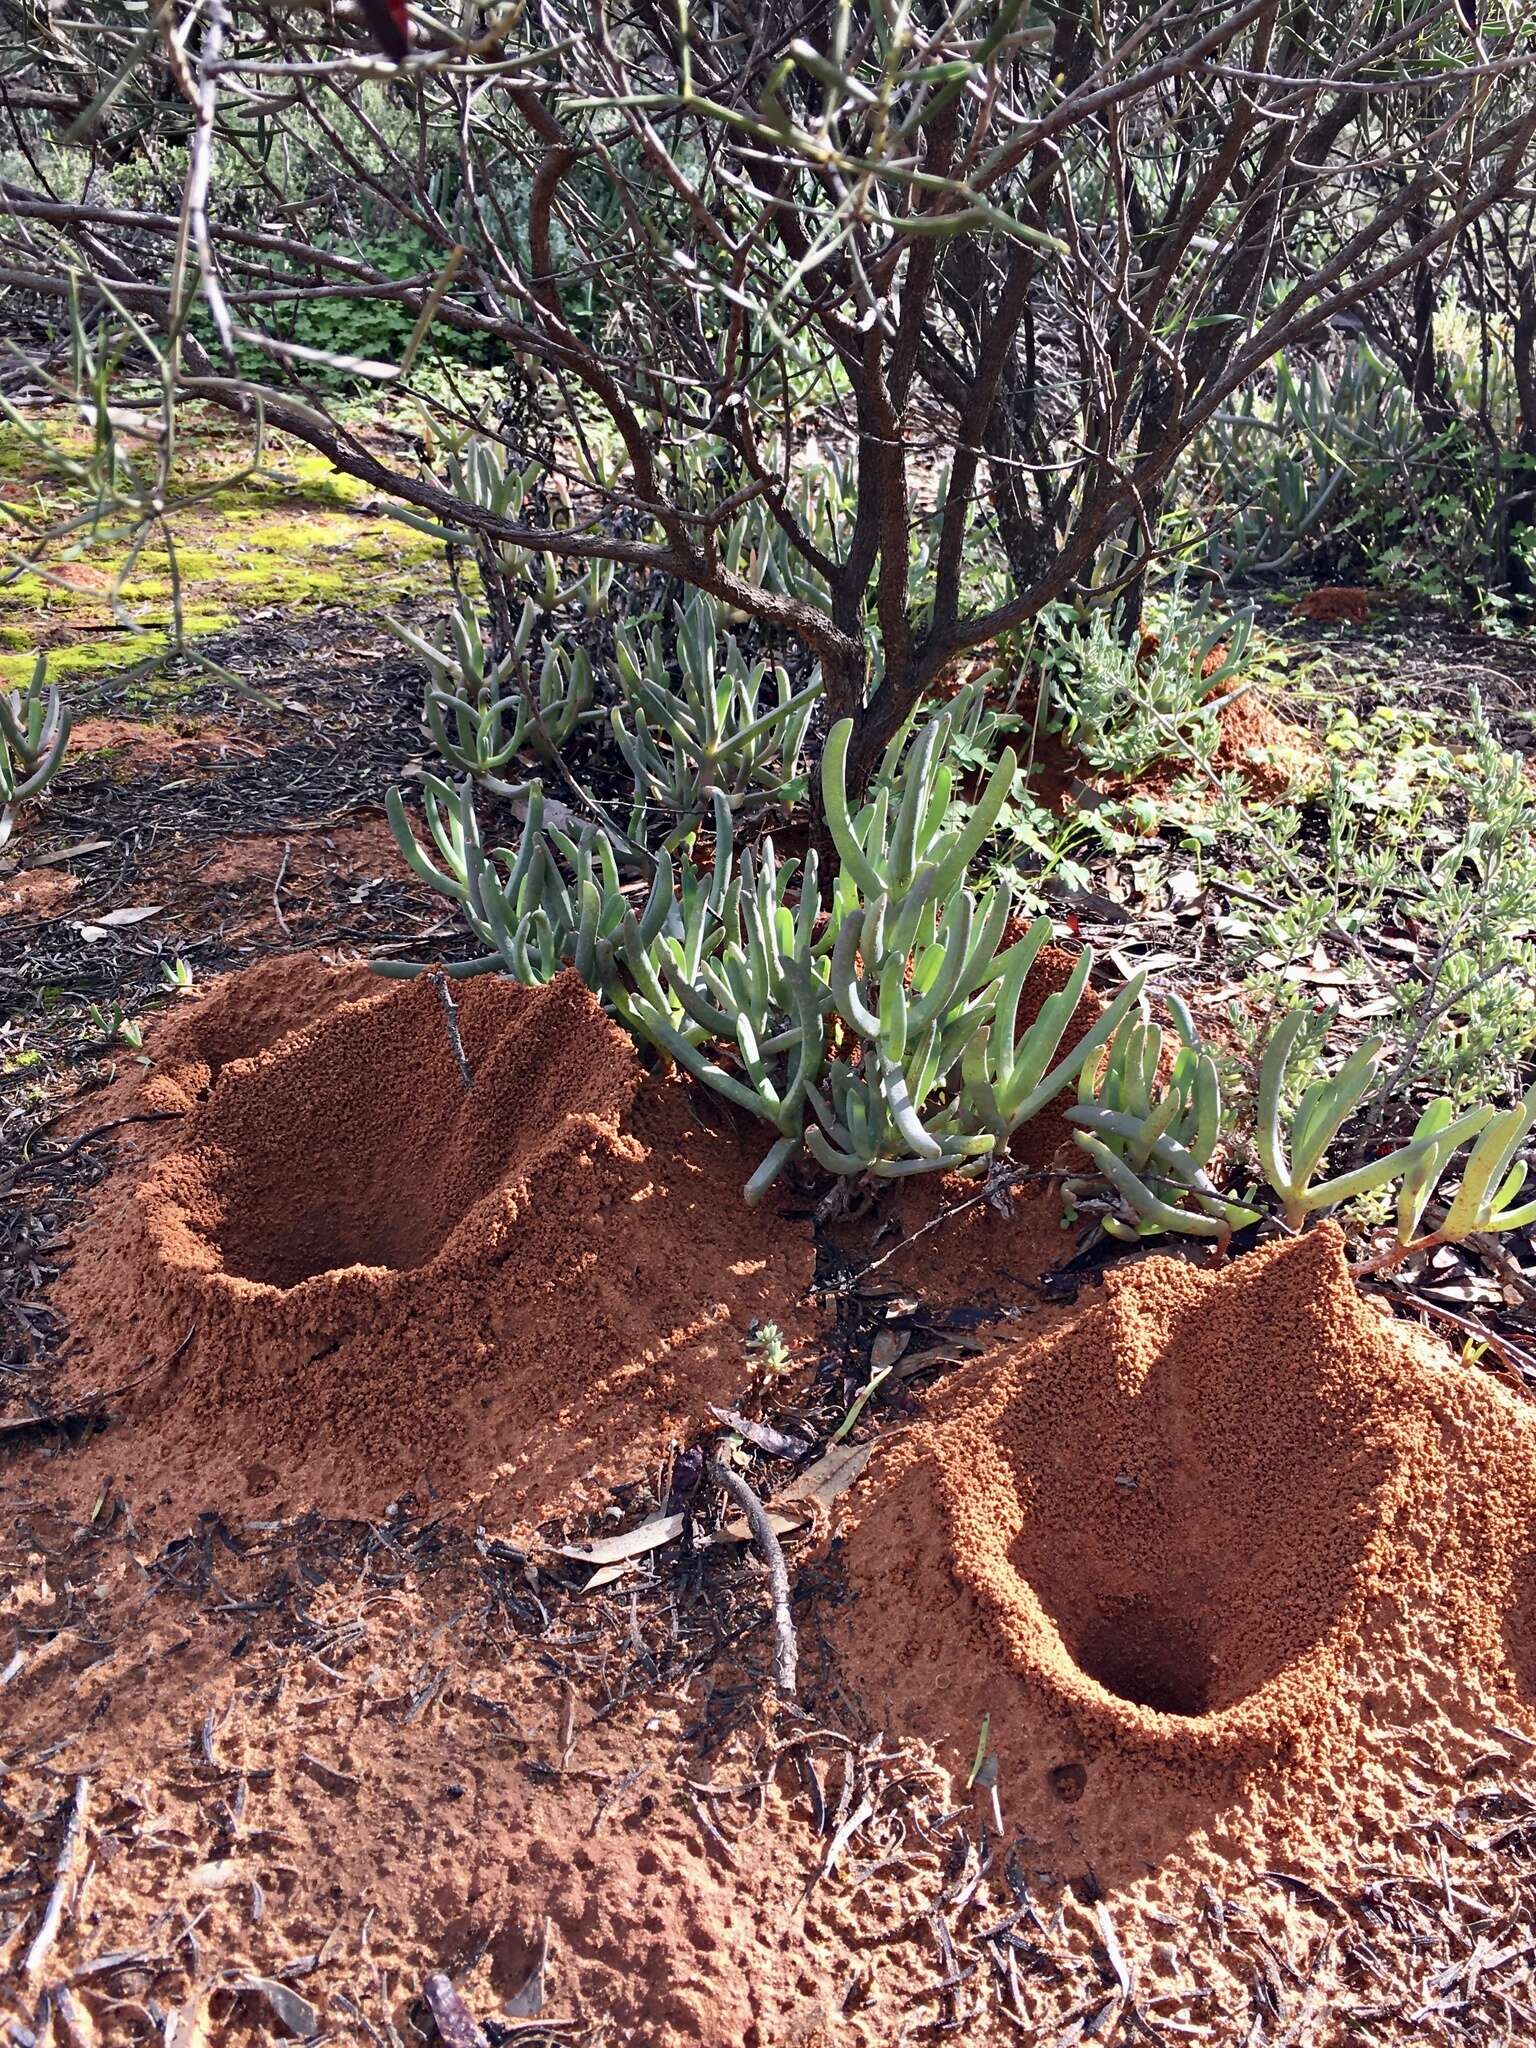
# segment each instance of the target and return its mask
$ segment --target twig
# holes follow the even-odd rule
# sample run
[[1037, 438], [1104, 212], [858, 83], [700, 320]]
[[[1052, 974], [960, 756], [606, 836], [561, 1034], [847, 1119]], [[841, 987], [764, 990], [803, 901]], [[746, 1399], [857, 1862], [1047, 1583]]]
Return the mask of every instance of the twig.
[[981, 1203], [993, 1201], [998, 1196], [1030, 1181], [1044, 1185], [1067, 1177], [1060, 1172], [1033, 1168], [1017, 1168], [995, 1177], [990, 1177], [978, 1192], [943, 1210], [879, 1256], [860, 1267], [849, 1279], [848, 1286], [878, 1270], [921, 1238]]
[[[82, 1133], [58, 1152], [23, 1161], [11, 1169], [0, 1187], [0, 1194], [6, 1195], [30, 1172], [41, 1172], [67, 1162], [88, 1143], [125, 1125], [173, 1120], [183, 1115], [183, 1111], [153, 1111], [129, 1114], [111, 1120]], [[39, 1127], [39, 1134], [43, 1135], [70, 1112], [63, 1110], [47, 1124]]]
[[465, 1092], [470, 1093], [473, 1083], [472, 1071], [463, 1046], [457, 1009], [446, 975], [439, 970], [431, 975], [444, 1016], [446, 1028], [453, 1054], [461, 1076]]
[[790, 1607], [789, 1578], [783, 1552], [764, 1507], [745, 1479], [718, 1460], [711, 1460], [710, 1472], [745, 1516], [759, 1554], [769, 1573], [776, 1634], [774, 1676], [780, 1695], [791, 1699], [796, 1691], [797, 1647]]
[[35, 1982], [56, 1940], [73, 1883], [76, 1862], [84, 1830], [91, 1780], [82, 1774], [75, 1780], [72, 1800], [55, 1865], [54, 1883], [42, 1921], [23, 1961], [23, 1980], [29, 1985]]
[[291, 931], [282, 912], [279, 899], [290, 861], [293, 841], [285, 839], [281, 859], [273, 885], [272, 902], [276, 920], [285, 938], [291, 938]]
[[1536, 1359], [1480, 1323], [1461, 1316], [1429, 1298], [1419, 1294], [1405, 1294], [1398, 1298], [1454, 1327], [1475, 1341], [1485, 1345], [1506, 1365], [1528, 1381], [1536, 1379]]

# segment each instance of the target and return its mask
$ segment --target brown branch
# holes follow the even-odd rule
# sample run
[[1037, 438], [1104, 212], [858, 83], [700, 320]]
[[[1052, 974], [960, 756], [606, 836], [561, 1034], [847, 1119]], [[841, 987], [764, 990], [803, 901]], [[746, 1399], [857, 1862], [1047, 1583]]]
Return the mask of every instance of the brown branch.
[[759, 1554], [768, 1571], [775, 1626], [774, 1677], [780, 1695], [787, 1699], [795, 1695], [797, 1675], [797, 1646], [792, 1617], [789, 1578], [783, 1552], [765, 1508], [745, 1479], [717, 1458], [710, 1463], [711, 1476], [727, 1492], [746, 1519]]

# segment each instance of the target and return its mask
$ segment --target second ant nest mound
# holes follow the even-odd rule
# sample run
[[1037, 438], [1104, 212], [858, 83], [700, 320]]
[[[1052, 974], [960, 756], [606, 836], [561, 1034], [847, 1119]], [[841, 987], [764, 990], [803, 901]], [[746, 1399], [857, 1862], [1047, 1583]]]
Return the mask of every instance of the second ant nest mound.
[[723, 1124], [707, 1129], [688, 1090], [645, 1076], [631, 1046], [573, 974], [537, 989], [485, 978], [463, 986], [456, 1003], [471, 1085], [460, 1074], [439, 992], [428, 980], [394, 984], [293, 959], [238, 975], [165, 1032], [144, 1098], [173, 1117], [152, 1129], [150, 1159], [115, 1176], [62, 1293], [84, 1355], [75, 1376], [113, 1385], [126, 1358], [149, 1361], [131, 1410], [143, 1484], [200, 1508], [223, 1497], [362, 1513], [418, 1485], [451, 1499], [501, 1487], [503, 1505], [518, 1512], [544, 1508], [566, 1484], [656, 1455], [740, 1388], [742, 1337], [754, 1316], [792, 1322], [811, 1273], [801, 1234], [740, 1203], [752, 1147]]
[[851, 1674], [904, 1725], [968, 1756], [986, 1715], [1006, 1769], [1050, 1766], [1091, 1779], [1098, 1755], [1141, 1759], [1195, 1773], [1293, 1755], [1313, 1740], [1352, 1740], [1346, 1724], [1359, 1702], [1393, 1696], [1396, 1669], [1421, 1654], [1427, 1630], [1457, 1637], [1462, 1669], [1518, 1692], [1520, 1663], [1508, 1653], [1510, 1612], [1518, 1601], [1533, 1503], [1531, 1423], [1500, 1392], [1390, 1324], [1354, 1290], [1337, 1231], [1328, 1226], [1209, 1274], [1170, 1258], [1149, 1259], [1110, 1277], [1102, 1299], [1065, 1330], [957, 1375], [878, 1477], [847, 1545], [856, 1599], [846, 1625]]

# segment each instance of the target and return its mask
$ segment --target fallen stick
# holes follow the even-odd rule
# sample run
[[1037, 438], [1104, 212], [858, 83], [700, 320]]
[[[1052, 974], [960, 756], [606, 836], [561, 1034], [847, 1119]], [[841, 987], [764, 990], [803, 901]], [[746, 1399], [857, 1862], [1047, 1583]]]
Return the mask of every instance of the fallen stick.
[[90, 1787], [90, 1779], [82, 1774], [75, 1780], [72, 1801], [55, 1865], [54, 1881], [43, 1919], [23, 1961], [23, 1979], [29, 1985], [35, 1982], [57, 1937], [74, 1877], [76, 1863], [84, 1830]]
[[711, 1475], [725, 1489], [747, 1520], [755, 1545], [769, 1573], [776, 1637], [773, 1672], [780, 1695], [792, 1699], [796, 1690], [797, 1646], [791, 1614], [789, 1577], [782, 1549], [764, 1507], [745, 1479], [718, 1460], [711, 1461]]
[[466, 1093], [472, 1089], [473, 1075], [463, 1046], [456, 1004], [446, 975], [437, 970], [431, 977], [439, 999], [450, 1044]]

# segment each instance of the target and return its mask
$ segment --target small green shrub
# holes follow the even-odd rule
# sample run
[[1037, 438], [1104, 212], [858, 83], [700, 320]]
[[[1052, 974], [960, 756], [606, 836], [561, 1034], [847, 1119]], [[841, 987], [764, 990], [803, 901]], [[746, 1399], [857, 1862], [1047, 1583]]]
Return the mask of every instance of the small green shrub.
[[1056, 719], [1084, 759], [1098, 771], [1134, 780], [1160, 759], [1181, 753], [1204, 759], [1215, 749], [1218, 711], [1248, 686], [1229, 687], [1242, 665], [1252, 628], [1252, 608], [1225, 618], [1213, 617], [1207, 599], [1189, 601], [1182, 578], [1176, 579], [1145, 642], [1127, 644], [1104, 609], [1091, 612], [1085, 622], [1075, 622], [1069, 608], [1055, 607], [1044, 625], [1040, 656]]

